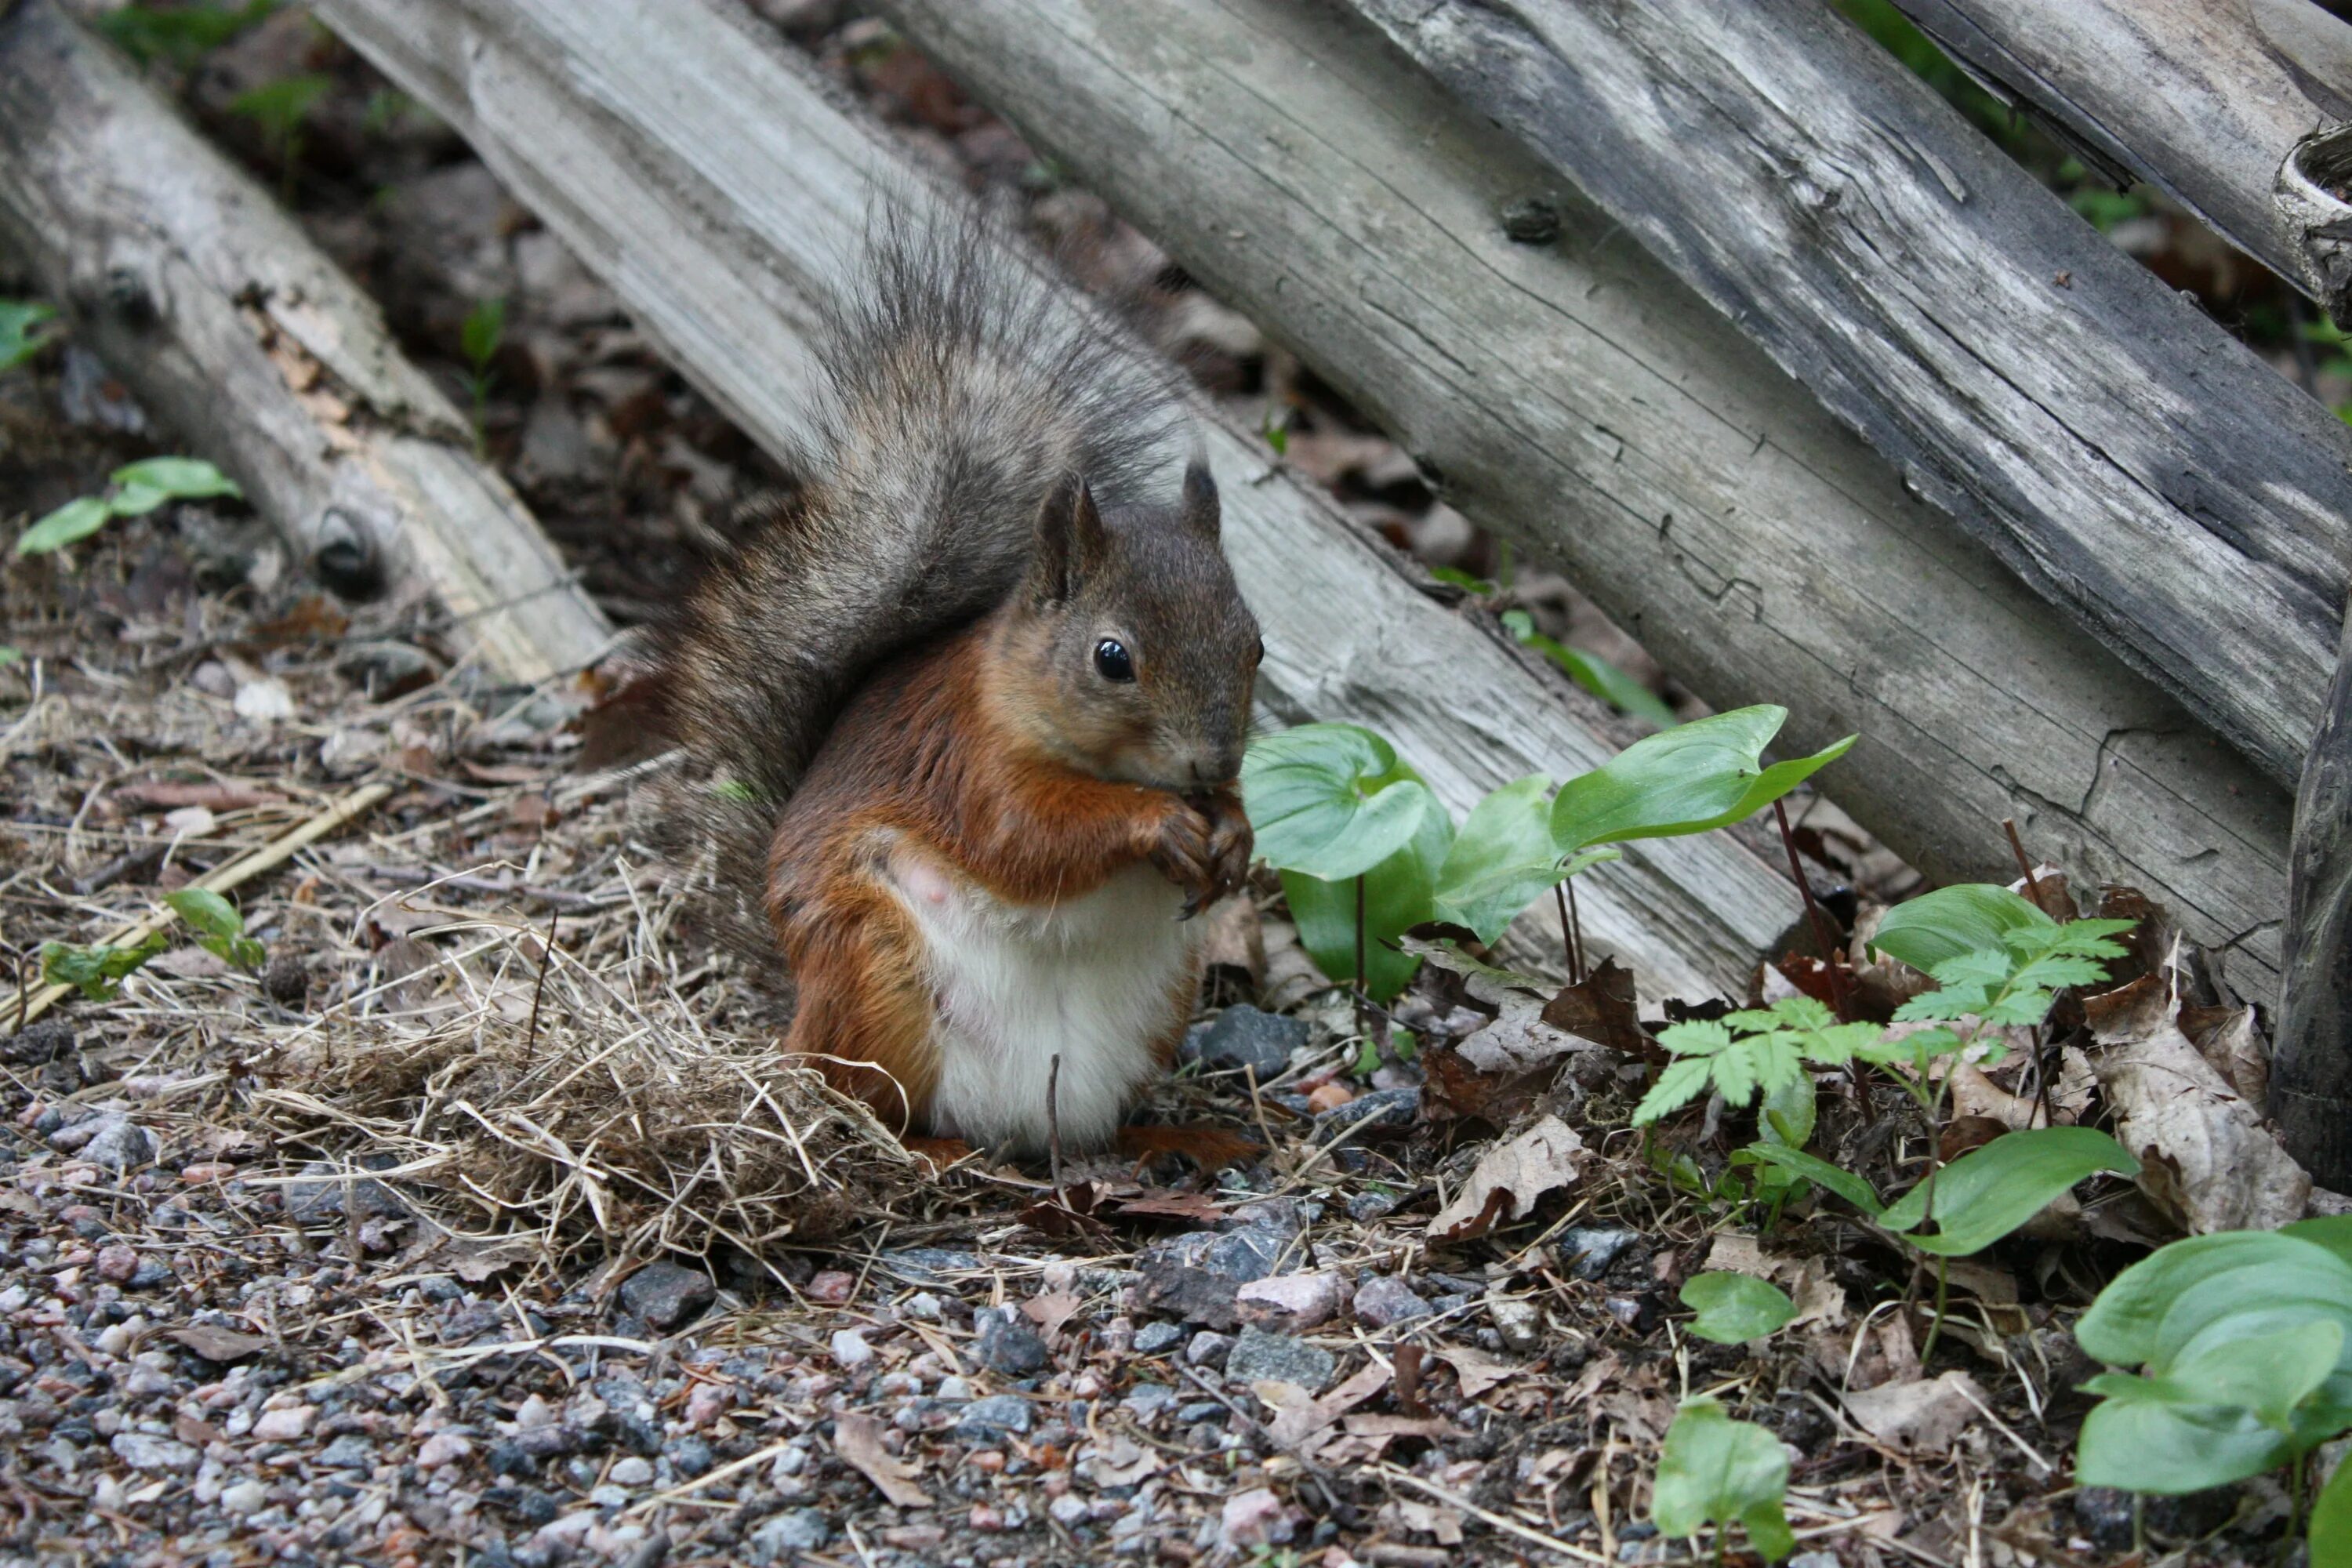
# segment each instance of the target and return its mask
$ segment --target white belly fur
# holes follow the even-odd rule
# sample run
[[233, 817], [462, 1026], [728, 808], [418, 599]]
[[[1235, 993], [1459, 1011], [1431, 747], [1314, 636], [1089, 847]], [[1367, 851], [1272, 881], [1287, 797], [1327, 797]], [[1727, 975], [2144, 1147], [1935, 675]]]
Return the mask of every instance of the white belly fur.
[[896, 889], [923, 935], [937, 1010], [934, 1038], [942, 1064], [932, 1103], [932, 1131], [1003, 1152], [1038, 1153], [1048, 1145], [1047, 1088], [1054, 1058], [1062, 1062], [1055, 1095], [1061, 1141], [1069, 1150], [1105, 1145], [1158, 1069], [1153, 1047], [1171, 1026], [1171, 996], [1196, 970], [1200, 921], [1178, 921], [1182, 895], [1148, 864], [1129, 868], [1089, 894], [1047, 907], [1008, 905], [958, 874], [902, 850], [892, 858]]

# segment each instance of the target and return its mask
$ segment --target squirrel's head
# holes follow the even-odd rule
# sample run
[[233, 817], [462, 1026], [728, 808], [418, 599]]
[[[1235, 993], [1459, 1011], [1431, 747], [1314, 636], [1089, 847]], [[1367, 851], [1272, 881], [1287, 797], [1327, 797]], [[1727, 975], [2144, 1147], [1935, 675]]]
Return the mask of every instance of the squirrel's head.
[[1263, 650], [1258, 626], [1241, 595], [1221, 547], [1219, 498], [1204, 461], [1189, 464], [1177, 504], [1100, 510], [1082, 476], [1067, 476], [1040, 507], [1029, 574], [1003, 616], [1001, 635], [1017, 679], [1001, 690], [1016, 721], [1048, 752], [1097, 776], [1188, 793], [1224, 785], [1236, 778], [1248, 733], [1255, 676]]

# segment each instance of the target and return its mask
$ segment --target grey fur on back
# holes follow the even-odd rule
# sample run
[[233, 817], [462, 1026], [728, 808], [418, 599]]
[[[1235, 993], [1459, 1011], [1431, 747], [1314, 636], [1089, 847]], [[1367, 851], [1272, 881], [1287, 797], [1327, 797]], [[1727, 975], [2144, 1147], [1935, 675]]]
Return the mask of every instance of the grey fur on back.
[[820, 354], [824, 384], [802, 448], [786, 456], [803, 489], [761, 521], [732, 561], [713, 568], [656, 640], [662, 728], [688, 752], [688, 765], [668, 808], [679, 837], [711, 841], [720, 878], [752, 916], [774, 819], [862, 676], [890, 656], [931, 640], [995, 608], [1024, 574], [1040, 502], [1063, 473], [1081, 472], [1107, 505], [1139, 500], [1151, 479], [1171, 476], [1181, 408], [1168, 371], [1116, 325], [1053, 284], [1040, 263], [981, 219], [929, 225], [887, 215], [872, 222], [853, 285], [830, 318]]

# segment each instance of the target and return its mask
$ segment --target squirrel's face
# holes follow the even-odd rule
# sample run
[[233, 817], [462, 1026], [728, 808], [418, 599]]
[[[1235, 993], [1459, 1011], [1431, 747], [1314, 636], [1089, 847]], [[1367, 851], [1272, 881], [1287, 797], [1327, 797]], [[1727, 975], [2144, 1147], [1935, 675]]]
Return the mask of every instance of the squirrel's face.
[[1034, 734], [1065, 759], [1096, 775], [1186, 793], [1218, 787], [1236, 778], [1248, 734], [1255, 677], [1263, 650], [1258, 626], [1244, 602], [1220, 546], [1218, 494], [1204, 464], [1188, 467], [1179, 504], [1100, 513], [1085, 484], [1075, 477], [1059, 485], [1041, 508], [1033, 571], [1009, 630], [1031, 712], [1023, 716]]

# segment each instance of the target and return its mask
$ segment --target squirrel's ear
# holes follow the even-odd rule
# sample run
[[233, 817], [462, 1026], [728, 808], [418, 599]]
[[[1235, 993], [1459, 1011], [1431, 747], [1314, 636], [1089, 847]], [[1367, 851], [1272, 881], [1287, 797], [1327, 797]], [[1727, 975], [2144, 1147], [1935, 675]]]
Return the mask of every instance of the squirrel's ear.
[[1181, 495], [1180, 512], [1184, 523], [1208, 540], [1216, 541], [1220, 533], [1221, 506], [1217, 487], [1203, 457], [1195, 456], [1188, 463], [1184, 473]]
[[1058, 481], [1041, 505], [1036, 525], [1035, 585], [1041, 599], [1065, 602], [1104, 563], [1108, 550], [1108, 533], [1087, 483], [1074, 471]]

